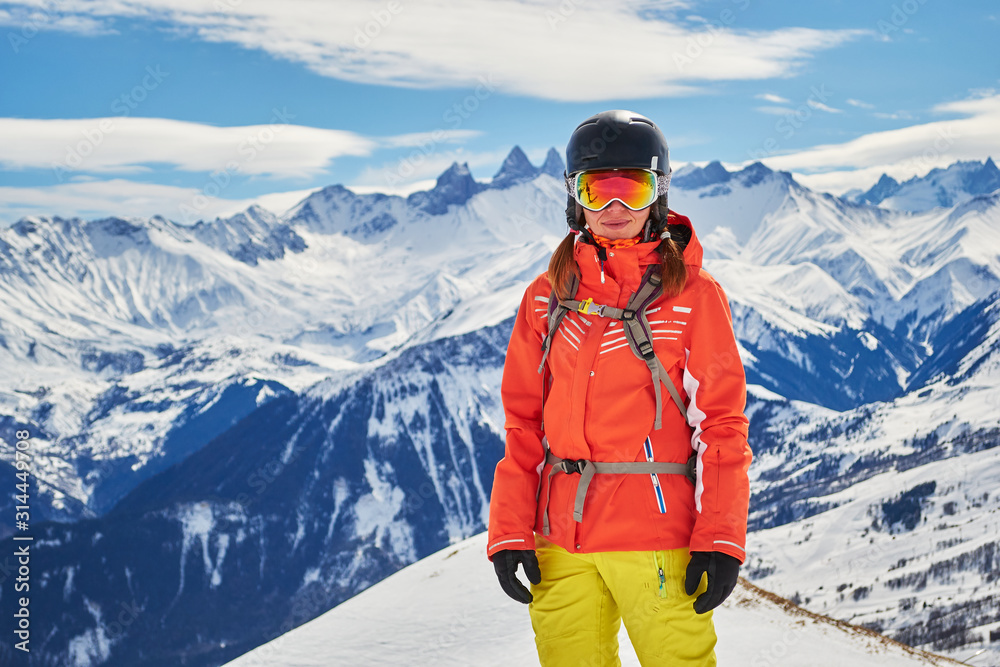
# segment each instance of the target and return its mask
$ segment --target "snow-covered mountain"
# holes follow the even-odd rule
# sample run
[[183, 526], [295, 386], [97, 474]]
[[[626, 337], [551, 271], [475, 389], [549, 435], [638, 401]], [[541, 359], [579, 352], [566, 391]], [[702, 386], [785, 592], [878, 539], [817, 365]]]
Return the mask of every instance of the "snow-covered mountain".
[[509, 330], [507, 323], [409, 348], [378, 367], [324, 381], [304, 392], [275, 397], [181, 462], [140, 484], [105, 516], [70, 524], [46, 523], [36, 529], [35, 580], [45, 582], [31, 592], [38, 632], [32, 651], [59, 665], [217, 665], [336, 605], [407, 564], [482, 529], [499, 451], [502, 417], [496, 394]]
[[[377, 667], [401, 664], [476, 667], [537, 664], [534, 639], [526, 607], [510, 600], [498, 587], [491, 567], [483, 559], [487, 539], [481, 534], [444, 549], [391, 576], [320, 617], [261, 646], [226, 666], [315, 667], [322, 665], [363, 665]], [[922, 665], [957, 665], [955, 661], [913, 649], [857, 627], [814, 614], [741, 580], [732, 596], [714, 614], [719, 640], [717, 654], [719, 665], [807, 665], [811, 667], [906, 667]], [[621, 663], [631, 667], [639, 664], [623, 626], [619, 638]]]
[[[463, 164], [447, 169], [432, 190], [405, 198], [355, 194], [338, 185], [313, 193], [281, 219], [257, 208], [188, 228], [165, 220], [23, 220], [0, 236], [0, 408], [1, 466], [10, 466], [14, 430], [29, 427], [33, 444], [32, 524], [39, 540], [33, 565], [37, 664], [211, 665], [228, 660], [316, 616], [402, 567], [483, 529], [494, 464], [502, 453], [502, 415], [497, 400], [506, 337], [522, 293], [565, 232], [562, 165], [554, 151], [538, 169], [516, 148], [489, 184], [476, 182]], [[812, 609], [870, 624], [909, 642], [964, 655], [993, 641], [992, 550], [987, 541], [957, 541], [951, 530], [910, 522], [965, 507], [990, 530], [988, 476], [948, 477], [955, 460], [989, 466], [996, 438], [994, 353], [998, 331], [994, 295], [1000, 287], [1000, 193], [982, 194], [954, 207], [911, 213], [852, 203], [809, 190], [758, 163], [733, 174], [716, 164], [677, 172], [670, 207], [691, 216], [708, 251], [707, 267], [726, 287], [751, 384], [755, 546], [747, 574]], [[850, 585], [829, 599], [823, 592], [847, 582], [834, 563], [858, 545], [865, 527], [837, 511], [864, 513], [869, 538], [893, 544], [850, 571]], [[783, 536], [821, 520], [846, 529], [826, 534], [823, 554], [782, 544]], [[919, 584], [922, 570], [932, 582], [959, 571], [977, 591], [949, 601]], [[913, 581], [888, 587], [899, 559], [906, 558]], [[938, 647], [940, 629], [960, 627], [960, 641]], [[956, 559], [954, 566], [937, 566], [939, 554]], [[10, 657], [5, 631], [0, 656]], [[12, 517], [13, 499], [0, 501]]]
[[[1000, 193], [982, 195], [952, 209], [937, 209], [921, 214], [892, 213], [878, 208], [848, 204], [830, 195], [819, 195], [798, 185], [786, 174], [774, 174], [759, 165], [719, 178], [721, 166], [710, 165], [702, 171], [688, 171], [671, 197], [671, 204], [692, 217], [711, 258], [707, 266], [727, 289], [750, 380], [788, 397], [843, 410], [873, 401], [891, 399], [914, 387], [909, 378], [935, 354], [948, 352], [931, 347], [931, 340], [960, 312], [1000, 290]], [[682, 188], [689, 181], [699, 186], [693, 189]]]
[[921, 212], [940, 207], [951, 208], [977, 196], [994, 192], [1000, 188], [1000, 171], [990, 157], [983, 162], [957, 162], [945, 169], [935, 168], [923, 177], [914, 177], [902, 183], [885, 174], [868, 191], [845, 195], [851, 202], [875, 205], [892, 210], [915, 212]]
[[[102, 513], [139, 481], [184, 458], [257, 407], [286, 389], [298, 392], [320, 380], [409, 344], [475, 330], [510, 317], [525, 279], [541, 270], [557, 234], [562, 205], [553, 194], [560, 184], [545, 176], [508, 188], [485, 188], [469, 205], [451, 205], [449, 213], [433, 216], [397, 197], [359, 196], [337, 185], [312, 194], [283, 222], [259, 208], [189, 228], [156, 217], [149, 221], [26, 219], [0, 235], [0, 362], [9, 372], [0, 383], [0, 413], [33, 425], [38, 449], [35, 471], [39, 479], [38, 518], [70, 519]], [[448, 194], [449, 181], [428, 194]]]
[[995, 496], [1000, 472], [1000, 354], [1000, 308], [993, 297], [957, 316], [933, 343], [948, 352], [925, 372], [919, 389], [886, 403], [875, 403], [834, 415], [824, 415], [813, 407], [767, 395], [757, 402], [755, 417], [782, 414], [753, 439], [758, 453], [753, 473], [756, 499], [747, 575], [765, 587], [803, 603], [811, 609], [859, 623], [907, 643], [965, 658], [981, 648], [990, 651], [972, 664], [996, 664], [1000, 657], [1000, 592], [997, 587], [1000, 540], [1000, 499]]

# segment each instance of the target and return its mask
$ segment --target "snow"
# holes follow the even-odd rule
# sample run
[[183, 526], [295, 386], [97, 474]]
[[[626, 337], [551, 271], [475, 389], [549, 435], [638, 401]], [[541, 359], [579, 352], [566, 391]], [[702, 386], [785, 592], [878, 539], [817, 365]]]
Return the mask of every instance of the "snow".
[[776, 393], [756, 384], [748, 384], [747, 389], [748, 395], [751, 395], [761, 400], [768, 401], [776, 401], [783, 400], [783, 397]]
[[207, 503], [193, 503], [179, 510], [183, 533], [180, 566], [179, 586], [177, 595], [180, 596], [185, 584], [185, 573], [187, 557], [192, 545], [196, 540], [200, 542], [202, 550], [202, 557], [206, 573], [214, 585], [218, 585], [216, 579], [220, 576], [218, 569], [224, 557], [228, 541], [228, 536], [224, 543], [219, 545], [218, 565], [214, 567], [209, 553], [209, 542], [215, 523], [211, 505]]
[[217, 556], [214, 564], [210, 562], [210, 587], [217, 588], [222, 582], [221, 566], [224, 561], [229, 544], [230, 537], [226, 534], [219, 534], [216, 541]]
[[73, 667], [90, 667], [98, 665], [106, 661], [110, 657], [111, 641], [105, 629], [100, 607], [92, 601], [84, 597], [85, 606], [96, 624], [95, 628], [89, 629], [71, 639], [69, 643], [68, 654], [72, 662]]
[[379, 470], [379, 464], [367, 458], [364, 463], [366, 480], [372, 491], [359, 498], [353, 508], [355, 520], [355, 532], [358, 537], [367, 537], [375, 534], [375, 544], [381, 548], [387, 548], [405, 560], [410, 561], [417, 560], [413, 543], [412, 529], [405, 520], [397, 518], [403, 508], [405, 494], [401, 489], [386, 482]]
[[[527, 607], [509, 599], [499, 587], [491, 564], [485, 558], [486, 535], [481, 533], [430, 556], [394, 574], [323, 615], [228, 663], [228, 667], [322, 667], [333, 664], [377, 666], [401, 664], [474, 667], [538, 664]], [[808, 665], [812, 667], [898, 667], [922, 665], [949, 665], [958, 663], [911, 649], [864, 630], [806, 612], [741, 580], [734, 594], [714, 614], [719, 639], [717, 654], [720, 665]], [[622, 665], [639, 665], [623, 627], [619, 637]]]
[[66, 580], [64, 584], [63, 594], [64, 598], [68, 600], [73, 591], [73, 582], [77, 567], [72, 566], [66, 568]]

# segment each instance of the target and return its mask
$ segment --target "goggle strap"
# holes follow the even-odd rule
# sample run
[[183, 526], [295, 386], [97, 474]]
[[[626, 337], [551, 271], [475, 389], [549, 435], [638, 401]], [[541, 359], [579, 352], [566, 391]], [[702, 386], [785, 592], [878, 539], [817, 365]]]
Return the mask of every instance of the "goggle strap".
[[657, 196], [666, 195], [668, 191], [672, 173], [672, 169], [668, 169], [666, 173], [657, 175]]

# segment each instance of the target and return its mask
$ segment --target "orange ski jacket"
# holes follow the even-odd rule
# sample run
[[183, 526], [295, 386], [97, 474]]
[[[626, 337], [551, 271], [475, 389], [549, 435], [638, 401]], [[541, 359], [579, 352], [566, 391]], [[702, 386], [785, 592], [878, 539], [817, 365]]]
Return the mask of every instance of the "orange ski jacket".
[[[534, 532], [542, 533], [542, 499], [549, 497], [550, 540], [573, 553], [688, 548], [692, 551], [720, 551], [744, 561], [749, 492], [748, 471], [752, 456], [747, 440], [746, 382], [725, 293], [712, 276], [701, 267], [703, 251], [688, 218], [670, 212], [670, 222], [691, 228], [691, 237], [684, 251], [688, 282], [678, 297], [662, 296], [646, 310], [656, 352], [688, 408], [687, 422], [669, 398], [662, 403], [662, 428], [654, 431], [655, 393], [648, 366], [631, 352], [619, 320], [572, 311], [565, 317], [551, 343], [545, 375], [539, 373], [552, 289], [545, 273], [537, 277], [526, 290], [517, 315], [507, 353], [501, 389], [507, 435], [505, 455], [496, 468], [489, 513], [488, 557], [503, 549], [534, 549]], [[603, 280], [596, 246], [578, 241], [573, 251], [582, 276], [576, 299], [623, 308], [640, 285], [645, 268], [660, 261], [656, 241], [608, 251]], [[549, 487], [545, 441], [554, 456], [604, 462], [648, 461], [643, 444], [650, 438], [654, 461], [684, 463], [697, 453], [696, 482], [675, 474], [657, 475], [667, 510], [661, 514], [650, 474], [602, 474], [594, 477], [587, 493], [581, 523], [572, 518], [579, 474], [554, 474]]]

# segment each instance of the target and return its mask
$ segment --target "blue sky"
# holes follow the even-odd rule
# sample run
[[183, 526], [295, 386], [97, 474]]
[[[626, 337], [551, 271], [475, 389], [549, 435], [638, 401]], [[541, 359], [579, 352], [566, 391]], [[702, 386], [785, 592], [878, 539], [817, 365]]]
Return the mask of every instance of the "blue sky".
[[605, 108], [628, 108], [649, 116], [665, 131], [675, 165], [720, 160], [732, 169], [758, 159], [775, 168], [789, 170], [810, 187], [837, 193], [872, 184], [883, 171], [903, 179], [955, 161], [1000, 156], [1000, 6], [986, 0], [952, 3], [940, 0], [803, 2], [734, 0], [603, 3], [595, 0], [379, 0], [368, 2], [228, 0], [41, 0], [0, 4], [0, 225], [27, 215], [160, 215], [182, 222], [238, 211], [254, 200], [281, 211], [311, 189], [339, 182], [360, 191], [407, 192], [427, 187], [452, 161], [467, 162], [478, 180], [490, 179], [511, 147], [519, 144], [538, 165], [550, 146], [561, 150], [578, 121]]

